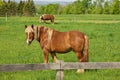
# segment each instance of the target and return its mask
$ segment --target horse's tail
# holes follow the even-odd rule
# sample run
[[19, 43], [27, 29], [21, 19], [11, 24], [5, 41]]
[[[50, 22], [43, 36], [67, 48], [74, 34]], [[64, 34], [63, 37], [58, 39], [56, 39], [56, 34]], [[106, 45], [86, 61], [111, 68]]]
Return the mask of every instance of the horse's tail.
[[83, 53], [84, 57], [84, 62], [88, 62], [89, 60], [89, 56], [88, 52], [89, 42], [88, 37], [85, 35], [84, 37], [85, 41]]

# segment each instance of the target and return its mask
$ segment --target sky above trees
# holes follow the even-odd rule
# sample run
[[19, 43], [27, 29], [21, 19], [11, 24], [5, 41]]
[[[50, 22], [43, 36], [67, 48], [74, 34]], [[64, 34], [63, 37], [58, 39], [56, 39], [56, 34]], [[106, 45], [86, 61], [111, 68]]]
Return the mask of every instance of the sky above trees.
[[77, 1], [75, 0], [38, 0], [41, 1], [50, 1], [48, 2], [55, 1], [53, 2], [57, 1], [61, 1], [70, 2]]

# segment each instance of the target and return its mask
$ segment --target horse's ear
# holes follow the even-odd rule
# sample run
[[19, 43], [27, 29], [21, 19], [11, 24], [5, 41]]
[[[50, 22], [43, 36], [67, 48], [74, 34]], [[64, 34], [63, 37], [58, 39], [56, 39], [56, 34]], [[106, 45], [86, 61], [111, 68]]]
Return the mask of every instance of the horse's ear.
[[27, 28], [27, 25], [25, 25], [25, 28]]
[[34, 28], [34, 25], [32, 23], [31, 27]]

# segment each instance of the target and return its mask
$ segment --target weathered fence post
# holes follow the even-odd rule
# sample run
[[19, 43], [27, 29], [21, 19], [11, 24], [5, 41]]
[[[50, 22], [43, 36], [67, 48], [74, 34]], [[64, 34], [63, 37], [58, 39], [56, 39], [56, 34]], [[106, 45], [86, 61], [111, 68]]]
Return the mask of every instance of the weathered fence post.
[[56, 70], [57, 71], [56, 76], [56, 80], [64, 80], [64, 71], [65, 70], [61, 69], [61, 64], [65, 61], [59, 60], [56, 62], [60, 64], [60, 69]]
[[7, 16], [8, 18], [7, 14], [8, 13], [5, 14], [6, 18], [6, 22], [7, 22], [7, 18], [8, 20]]

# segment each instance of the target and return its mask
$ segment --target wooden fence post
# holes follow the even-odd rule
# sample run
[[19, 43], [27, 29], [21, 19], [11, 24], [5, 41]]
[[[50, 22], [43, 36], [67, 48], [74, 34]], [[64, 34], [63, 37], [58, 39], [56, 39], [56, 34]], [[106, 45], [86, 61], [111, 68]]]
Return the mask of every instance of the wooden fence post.
[[7, 13], [5, 15], [6, 19], [5, 19], [7, 23], [8, 17]]
[[56, 70], [57, 71], [56, 76], [56, 80], [64, 80], [64, 71], [65, 70], [61, 69], [61, 64], [65, 61], [59, 60], [56, 62], [60, 64], [60, 69]]

